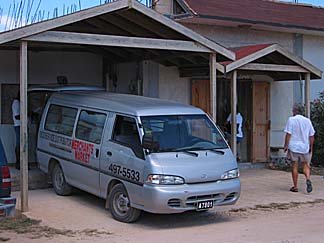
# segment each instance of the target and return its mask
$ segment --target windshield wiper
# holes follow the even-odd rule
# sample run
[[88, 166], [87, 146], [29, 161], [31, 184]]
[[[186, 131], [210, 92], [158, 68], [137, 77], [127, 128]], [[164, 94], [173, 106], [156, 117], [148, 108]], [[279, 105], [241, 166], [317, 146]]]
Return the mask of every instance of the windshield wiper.
[[160, 149], [159, 152], [182, 152], [195, 157], [198, 157], [198, 153], [190, 151], [191, 150], [193, 149]]
[[210, 148], [212, 149], [207, 149], [218, 154], [224, 155], [226, 153], [224, 151], [214, 148]]
[[193, 147], [191, 148], [186, 148], [186, 150], [191, 150], [189, 151], [194, 150], [207, 150], [223, 155], [225, 154], [225, 152], [216, 148], [211, 148], [197, 147]]

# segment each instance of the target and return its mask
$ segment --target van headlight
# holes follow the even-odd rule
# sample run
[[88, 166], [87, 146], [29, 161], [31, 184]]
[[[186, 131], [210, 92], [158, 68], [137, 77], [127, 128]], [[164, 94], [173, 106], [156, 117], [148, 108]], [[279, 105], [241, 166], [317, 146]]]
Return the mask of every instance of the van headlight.
[[234, 169], [229, 171], [228, 171], [224, 173], [221, 177], [222, 180], [225, 180], [237, 178], [239, 177], [239, 169]]
[[184, 184], [184, 180], [182, 177], [169, 175], [149, 175], [146, 181], [146, 182], [151, 184], [166, 185], [179, 185]]

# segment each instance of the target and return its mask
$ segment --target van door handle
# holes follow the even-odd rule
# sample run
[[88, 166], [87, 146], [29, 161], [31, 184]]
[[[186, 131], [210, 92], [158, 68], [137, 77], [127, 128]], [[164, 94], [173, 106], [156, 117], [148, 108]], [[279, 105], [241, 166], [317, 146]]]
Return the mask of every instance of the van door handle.
[[107, 155], [110, 156], [112, 156], [112, 152], [111, 151], [107, 151]]

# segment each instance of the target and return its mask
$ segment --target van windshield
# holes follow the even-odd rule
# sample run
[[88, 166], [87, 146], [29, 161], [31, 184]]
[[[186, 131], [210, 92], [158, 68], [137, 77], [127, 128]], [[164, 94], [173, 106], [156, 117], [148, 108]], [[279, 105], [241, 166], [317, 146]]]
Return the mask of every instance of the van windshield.
[[176, 115], [170, 116], [149, 116], [141, 117], [145, 135], [151, 136], [156, 148], [154, 152], [168, 152], [173, 151], [196, 150], [224, 149], [228, 148], [227, 144], [219, 131], [206, 115]]

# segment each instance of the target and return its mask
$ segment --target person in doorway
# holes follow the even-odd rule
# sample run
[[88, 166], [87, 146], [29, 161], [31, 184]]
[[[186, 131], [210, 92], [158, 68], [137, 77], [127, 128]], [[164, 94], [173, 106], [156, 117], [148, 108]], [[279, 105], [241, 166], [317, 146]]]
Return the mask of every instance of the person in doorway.
[[[236, 134], [237, 140], [237, 160], [240, 161], [241, 159], [241, 150], [240, 146], [244, 136], [243, 135], [243, 116], [239, 113], [241, 112], [237, 112], [236, 116], [237, 132], [237, 136]], [[231, 128], [232, 118], [230, 113], [226, 120], [226, 129], [228, 134], [230, 135], [231, 133]]]
[[293, 116], [288, 119], [284, 132], [286, 133], [285, 137], [284, 150], [287, 154], [287, 158], [291, 160], [292, 164], [292, 173], [293, 187], [290, 188], [290, 191], [294, 192], [298, 192], [297, 181], [298, 183], [298, 165], [300, 162], [303, 168], [303, 172], [306, 178], [306, 189], [309, 194], [313, 189], [312, 184], [310, 178], [310, 164], [311, 160], [314, 141], [314, 137], [315, 131], [313, 127], [312, 122], [307, 118], [302, 115], [303, 111], [303, 107], [297, 105], [293, 105]]
[[15, 166], [19, 171], [20, 167], [20, 94], [18, 93], [17, 97], [13, 100], [12, 107], [12, 113], [14, 126], [15, 132], [16, 144], [15, 148], [16, 162]]

